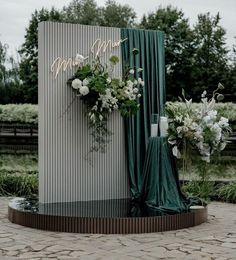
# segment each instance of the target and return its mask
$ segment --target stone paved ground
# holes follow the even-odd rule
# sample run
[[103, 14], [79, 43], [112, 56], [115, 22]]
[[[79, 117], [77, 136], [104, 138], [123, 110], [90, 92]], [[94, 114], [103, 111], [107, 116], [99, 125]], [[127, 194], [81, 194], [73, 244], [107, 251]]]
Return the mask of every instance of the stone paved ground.
[[7, 210], [8, 198], [0, 198], [0, 260], [9, 259], [76, 259], [87, 260], [91, 259], [124, 260], [141, 259], [145, 260], [158, 259], [216, 259], [220, 260], [227, 259], [236, 259], [236, 205], [214, 202], [209, 205], [209, 222], [192, 228], [169, 232], [132, 235], [90, 235], [40, 231], [10, 223], [7, 219]]

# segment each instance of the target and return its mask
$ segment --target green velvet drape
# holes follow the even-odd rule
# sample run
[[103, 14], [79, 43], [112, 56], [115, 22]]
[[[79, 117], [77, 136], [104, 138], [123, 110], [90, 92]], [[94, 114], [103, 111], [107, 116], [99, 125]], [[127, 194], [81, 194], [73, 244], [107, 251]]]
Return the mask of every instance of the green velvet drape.
[[[150, 125], [151, 115], [154, 113], [162, 114], [165, 100], [164, 53], [164, 36], [163, 32], [131, 29], [121, 29], [121, 39], [129, 38], [122, 45], [122, 53], [123, 69], [127, 63], [132, 67], [134, 66], [143, 68], [142, 77], [145, 83], [145, 86], [143, 90], [143, 95], [140, 104], [140, 109], [136, 116], [125, 119], [126, 131], [127, 154], [128, 160], [128, 169], [130, 180], [130, 185], [132, 196], [137, 199], [140, 195], [142, 183], [142, 174], [146, 151], [148, 144], [148, 139], [150, 135]], [[139, 49], [139, 54], [135, 56], [132, 55], [132, 50], [135, 48]]]
[[[140, 101], [140, 108], [136, 115], [125, 119], [126, 143], [128, 163], [128, 170], [130, 182], [130, 187], [133, 200], [140, 202], [155, 212], [164, 213], [172, 213], [186, 210], [191, 203], [185, 197], [180, 190], [178, 177], [173, 156], [169, 149], [166, 138], [158, 137], [150, 138], [151, 118], [152, 114], [164, 115], [165, 93], [165, 75], [164, 48], [164, 33], [159, 31], [152, 31], [132, 29], [121, 29], [121, 39], [128, 38], [122, 45], [122, 55], [123, 69], [127, 65], [138, 68], [143, 68], [142, 77], [145, 83], [142, 97]], [[135, 56], [131, 54], [134, 48], [139, 49], [139, 54]]]

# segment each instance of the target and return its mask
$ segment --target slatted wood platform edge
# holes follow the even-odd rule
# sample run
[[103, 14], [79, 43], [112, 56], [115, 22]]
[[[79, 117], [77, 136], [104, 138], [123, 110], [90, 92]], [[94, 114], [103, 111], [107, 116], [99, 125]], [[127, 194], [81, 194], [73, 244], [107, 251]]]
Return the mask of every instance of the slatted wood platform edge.
[[149, 217], [121, 218], [100, 218], [78, 217], [60, 216], [44, 215], [31, 212], [25, 212], [14, 209], [9, 206], [8, 209], [8, 219], [13, 223], [33, 228], [51, 231], [61, 232], [107, 234], [120, 234], [143, 233], [160, 232], [181, 229], [195, 226], [207, 221], [207, 208], [200, 209], [190, 212], [172, 215]]

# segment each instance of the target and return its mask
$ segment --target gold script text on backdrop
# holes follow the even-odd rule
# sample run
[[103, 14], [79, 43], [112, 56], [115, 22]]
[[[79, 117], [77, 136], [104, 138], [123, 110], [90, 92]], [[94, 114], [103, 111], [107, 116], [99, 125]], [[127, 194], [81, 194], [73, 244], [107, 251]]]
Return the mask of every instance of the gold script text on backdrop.
[[[111, 52], [113, 48], [119, 47], [121, 44], [122, 43], [127, 40], [127, 38], [112, 42], [112, 40], [104, 41], [98, 38], [95, 41], [92, 45], [92, 46], [90, 50], [94, 56], [96, 58], [107, 51], [109, 51]], [[71, 58], [67, 59], [64, 59], [60, 57], [57, 57], [53, 62], [51, 65], [51, 72], [55, 73], [55, 78], [57, 78], [58, 74], [61, 70], [65, 71], [68, 69], [72, 69], [72, 67], [81, 65], [79, 63]], [[86, 60], [90, 57], [85, 57], [84, 61], [85, 60]]]

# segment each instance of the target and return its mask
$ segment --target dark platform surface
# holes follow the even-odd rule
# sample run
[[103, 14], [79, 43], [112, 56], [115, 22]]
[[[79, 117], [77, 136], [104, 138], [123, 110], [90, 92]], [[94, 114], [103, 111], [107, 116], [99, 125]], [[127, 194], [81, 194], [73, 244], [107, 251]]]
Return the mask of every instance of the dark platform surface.
[[46, 230], [61, 232], [92, 233], [115, 234], [141, 233], [158, 232], [186, 228], [201, 224], [207, 220], [207, 208], [199, 209], [188, 212], [171, 215], [153, 216], [155, 215], [144, 216], [143, 213], [137, 213], [132, 205], [130, 200], [114, 200], [91, 202], [77, 202], [67, 203], [45, 204], [41, 205], [34, 201], [34, 203], [19, 198], [10, 202], [8, 210], [8, 218], [11, 222], [25, 226], [35, 228]]

